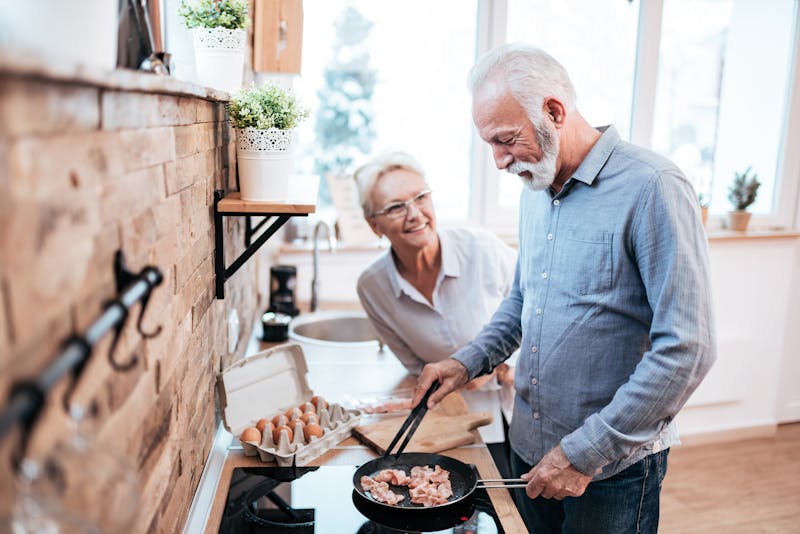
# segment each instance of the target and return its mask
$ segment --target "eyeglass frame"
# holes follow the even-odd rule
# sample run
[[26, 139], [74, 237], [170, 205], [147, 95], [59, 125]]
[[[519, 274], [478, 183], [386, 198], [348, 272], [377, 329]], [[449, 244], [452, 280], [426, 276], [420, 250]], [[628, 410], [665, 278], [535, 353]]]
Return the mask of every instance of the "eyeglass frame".
[[[432, 189], [425, 189], [406, 201], [389, 203], [391, 204], [385, 206], [380, 210], [371, 214], [370, 217], [375, 217], [385, 215], [390, 219], [399, 219], [402, 217], [406, 217], [408, 213], [409, 205], [414, 204], [417, 209], [421, 209], [417, 202], [422, 201], [424, 205], [431, 201], [430, 197], [432, 193]], [[402, 206], [402, 210], [396, 213], [398, 215], [391, 215], [388, 211], [394, 208]]]

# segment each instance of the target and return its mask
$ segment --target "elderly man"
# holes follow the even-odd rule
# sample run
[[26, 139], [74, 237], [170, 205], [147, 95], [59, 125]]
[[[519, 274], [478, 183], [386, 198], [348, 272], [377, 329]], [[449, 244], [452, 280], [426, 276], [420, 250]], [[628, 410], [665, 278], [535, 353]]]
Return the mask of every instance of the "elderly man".
[[613, 125], [594, 129], [575, 108], [575, 90], [564, 68], [544, 51], [523, 45], [505, 45], [483, 56], [470, 73], [473, 121], [481, 138], [490, 145], [497, 167], [520, 176], [525, 185], [520, 199], [518, 264], [511, 292], [475, 340], [444, 361], [426, 365], [418, 381], [414, 405], [435, 380], [442, 385], [428, 400], [431, 408], [453, 389], [501, 364], [511, 348], [521, 347], [515, 378], [516, 398], [510, 432], [512, 470], [528, 481], [525, 493], [515, 497], [528, 527], [538, 534], [557, 532], [657, 532], [661, 483], [665, 475], [668, 449], [679, 441], [672, 420], [711, 367], [715, 353], [706, 239], [692, 188], [676, 165], [655, 153], [622, 141]]

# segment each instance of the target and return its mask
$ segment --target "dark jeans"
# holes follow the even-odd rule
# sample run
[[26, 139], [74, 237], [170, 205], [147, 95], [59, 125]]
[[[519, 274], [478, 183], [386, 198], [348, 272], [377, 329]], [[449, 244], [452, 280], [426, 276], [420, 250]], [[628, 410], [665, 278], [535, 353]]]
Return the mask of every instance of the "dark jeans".
[[[661, 487], [667, 468], [668, 449], [648, 456], [610, 478], [590, 483], [581, 497], [568, 497], [562, 500], [527, 497], [524, 489], [511, 490], [519, 510], [530, 532], [537, 534], [576, 534], [581, 533], [604, 534], [655, 534], [658, 529], [660, 494]], [[525, 463], [512, 449], [511, 458], [511, 468], [515, 477], [529, 471], [533, 467]]]
[[511, 452], [512, 452], [509, 444], [508, 433], [509, 427], [504, 417], [502, 419], [504, 434], [504, 441], [500, 443], [491, 443], [486, 445], [502, 478], [517, 478], [516, 476], [512, 476], [510, 462]]

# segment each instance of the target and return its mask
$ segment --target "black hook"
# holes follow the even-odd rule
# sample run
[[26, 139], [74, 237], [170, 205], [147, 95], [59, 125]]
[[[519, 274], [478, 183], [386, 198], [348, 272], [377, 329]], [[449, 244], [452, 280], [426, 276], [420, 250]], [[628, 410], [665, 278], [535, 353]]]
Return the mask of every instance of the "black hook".
[[[148, 285], [148, 289], [141, 299], [141, 307], [137, 323], [137, 330], [143, 338], [152, 338], [160, 334], [163, 326], [158, 326], [153, 332], [145, 332], [143, 326], [143, 319], [153, 287], [161, 283], [163, 276], [158, 269], [151, 267], [146, 267], [141, 273], [135, 274], [128, 270], [123, 252], [119, 250], [115, 253], [114, 264], [114, 270], [117, 294], [120, 294], [131, 284], [143, 279]], [[129, 315], [129, 310], [122, 300], [118, 298], [110, 303], [119, 306], [122, 311], [123, 315], [114, 328], [114, 336], [109, 351], [109, 360], [113, 368], [118, 371], [126, 371], [132, 368], [138, 361], [138, 356], [134, 355], [128, 363], [121, 364], [115, 360], [113, 354]]]
[[[137, 329], [139, 333], [143, 338], [147, 339], [155, 337], [159, 335], [162, 331], [162, 327], [160, 324], [153, 332], [145, 332], [142, 327], [143, 319], [145, 312], [147, 306], [151, 295], [151, 290], [149, 290], [144, 296], [141, 300], [141, 307], [137, 323]], [[160, 272], [157, 272], [158, 276], [161, 277]]]
[[132, 369], [138, 361], [138, 356], [133, 354], [129, 362], [122, 364], [118, 362], [114, 358], [114, 353], [123, 330], [130, 312], [121, 300], [116, 299], [110, 302], [109, 306], [118, 306], [122, 311], [122, 316], [114, 327], [114, 336], [111, 342], [108, 355], [109, 361], [114, 370], [122, 372]]
[[65, 391], [62, 400], [62, 404], [65, 412], [69, 413], [71, 401], [71, 397], [77, 384], [79, 378], [88, 360], [88, 357], [91, 352], [91, 347], [87, 340], [82, 336], [72, 335], [64, 344], [64, 350], [71, 345], [75, 345], [77, 349], [81, 351], [82, 355], [70, 370], [71, 378], [70, 382]]

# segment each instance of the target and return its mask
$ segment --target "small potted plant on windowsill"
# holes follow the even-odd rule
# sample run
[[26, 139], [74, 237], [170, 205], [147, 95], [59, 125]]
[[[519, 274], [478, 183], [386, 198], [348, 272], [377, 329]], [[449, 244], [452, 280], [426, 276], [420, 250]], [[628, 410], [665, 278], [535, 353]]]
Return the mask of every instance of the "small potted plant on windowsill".
[[757, 179], [758, 175], [754, 173], [750, 175], [752, 169], [749, 167], [742, 173], [735, 173], [733, 183], [729, 186], [728, 195], [728, 199], [734, 207], [734, 211], [728, 212], [728, 228], [735, 231], [746, 231], [751, 215], [746, 209], [755, 202], [758, 189], [761, 184]]
[[292, 92], [274, 83], [268, 83], [260, 87], [253, 85], [235, 94], [227, 107], [231, 122], [237, 131], [237, 159], [240, 191], [242, 200], [261, 201], [286, 201], [288, 197], [288, 185], [292, 167], [292, 145], [294, 128], [303, 120], [308, 117], [309, 112]]
[[186, 28], [191, 29], [193, 34], [195, 58], [198, 82], [203, 85], [233, 93], [242, 87], [246, 35], [245, 28], [249, 25], [248, 10], [248, 0], [182, 0], [179, 13], [183, 18]]

